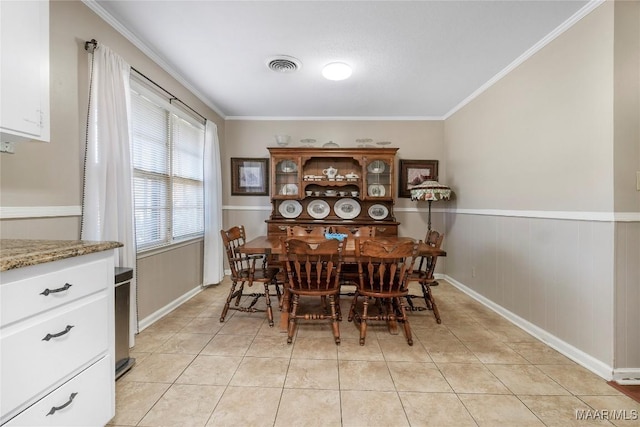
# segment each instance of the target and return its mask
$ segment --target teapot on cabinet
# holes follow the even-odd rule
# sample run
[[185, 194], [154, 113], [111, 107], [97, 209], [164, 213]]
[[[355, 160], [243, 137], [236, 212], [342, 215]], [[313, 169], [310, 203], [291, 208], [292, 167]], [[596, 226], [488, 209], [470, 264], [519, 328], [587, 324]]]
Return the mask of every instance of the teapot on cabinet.
[[322, 171], [323, 175], [327, 176], [327, 178], [331, 179], [335, 179], [336, 176], [338, 171], [337, 169], [331, 166], [330, 166]]

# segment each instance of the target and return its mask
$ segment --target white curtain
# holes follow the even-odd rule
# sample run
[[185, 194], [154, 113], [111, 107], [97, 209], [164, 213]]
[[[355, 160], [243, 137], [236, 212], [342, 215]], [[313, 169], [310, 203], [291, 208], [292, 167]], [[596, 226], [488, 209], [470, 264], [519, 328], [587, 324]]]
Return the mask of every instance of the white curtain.
[[[117, 241], [125, 245], [118, 249], [118, 255], [115, 261], [116, 266], [136, 268], [136, 251], [134, 233], [132, 178], [132, 165], [130, 147], [130, 65], [104, 45], [99, 45], [89, 57], [90, 65], [90, 91], [85, 160], [82, 225], [81, 236], [82, 240], [105, 241]], [[134, 273], [134, 279], [130, 285], [131, 299], [130, 323], [131, 327], [131, 345], [137, 328], [136, 286]]]
[[220, 283], [224, 277], [223, 254], [222, 240], [220, 234], [222, 227], [222, 202], [221, 169], [220, 150], [216, 124], [207, 119], [205, 134], [204, 163], [204, 248], [203, 275], [203, 286]]

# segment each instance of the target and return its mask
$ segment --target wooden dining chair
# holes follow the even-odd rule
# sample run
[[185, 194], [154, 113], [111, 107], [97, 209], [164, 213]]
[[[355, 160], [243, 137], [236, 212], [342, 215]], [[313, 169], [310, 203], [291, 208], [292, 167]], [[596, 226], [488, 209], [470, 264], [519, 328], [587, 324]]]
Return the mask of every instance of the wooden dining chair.
[[[356, 241], [356, 256], [358, 261], [359, 281], [350, 309], [348, 319], [359, 324], [360, 334], [360, 346], [365, 344], [368, 322], [375, 321], [398, 322], [402, 323], [407, 342], [411, 347], [413, 343], [409, 321], [403, 302], [408, 293], [407, 282], [409, 276], [412, 272], [416, 257], [419, 242], [408, 240], [396, 243], [392, 243], [381, 240]], [[358, 301], [359, 297], [363, 297], [362, 312], [357, 311]], [[372, 311], [371, 302], [376, 302], [377, 312]]]
[[[413, 272], [408, 281], [416, 281], [420, 284], [422, 295], [407, 295], [407, 300], [410, 310], [415, 311], [432, 310], [437, 323], [441, 325], [441, 319], [437, 305], [430, 286], [438, 285], [434, 277], [434, 273], [438, 257], [437, 255], [428, 255], [419, 257], [418, 267]], [[431, 247], [436, 249], [440, 249], [443, 243], [444, 235], [432, 229], [427, 235], [424, 242]], [[413, 300], [416, 298], [424, 299], [425, 303], [425, 307], [414, 305]]]
[[287, 237], [300, 236], [323, 236], [330, 231], [329, 226], [311, 226], [307, 227], [301, 226], [288, 226], [287, 229]]
[[[341, 286], [350, 286], [348, 289], [344, 288], [341, 293], [342, 296], [353, 296], [352, 286], [357, 286], [358, 278], [359, 278], [357, 261], [351, 262], [343, 262], [343, 265], [341, 279]], [[376, 228], [377, 227], [371, 226], [350, 227], [337, 225], [331, 227], [331, 232], [334, 233], [347, 234], [347, 239], [358, 238], [362, 240], [368, 238], [375, 238]]]
[[[220, 317], [220, 322], [224, 322], [229, 309], [245, 312], [256, 312], [260, 310], [254, 307], [261, 297], [265, 297], [267, 318], [270, 326], [274, 325], [269, 286], [278, 286], [276, 279], [278, 268], [268, 268], [263, 255], [249, 255], [239, 252], [240, 247], [246, 242], [246, 238], [244, 226], [235, 226], [227, 230], [220, 230], [231, 273], [232, 284]], [[251, 287], [255, 283], [261, 283], [265, 289], [261, 292], [245, 293], [245, 285]], [[243, 297], [249, 297], [252, 301], [247, 305], [239, 305]], [[230, 303], [235, 299], [233, 307]], [[281, 293], [277, 289], [278, 296]]]
[[[333, 239], [324, 240], [315, 243], [293, 237], [281, 239], [286, 254], [284, 262], [288, 278], [286, 284], [288, 292], [291, 298], [288, 320], [288, 335], [287, 342], [292, 343], [298, 320], [330, 320], [334, 337], [335, 344], [340, 345], [339, 316], [339, 301], [338, 301], [342, 260], [343, 242]], [[311, 306], [305, 307], [300, 305], [301, 297], [309, 298], [320, 297], [323, 309], [322, 313], [312, 310]], [[326, 308], [324, 301], [329, 300], [329, 314], [326, 313]]]

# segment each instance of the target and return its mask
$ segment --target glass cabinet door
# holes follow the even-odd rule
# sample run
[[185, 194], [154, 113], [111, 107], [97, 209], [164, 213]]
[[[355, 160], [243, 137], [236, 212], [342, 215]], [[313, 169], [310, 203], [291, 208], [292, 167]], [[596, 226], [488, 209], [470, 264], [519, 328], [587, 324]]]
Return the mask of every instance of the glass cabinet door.
[[368, 199], [393, 199], [393, 163], [391, 159], [387, 158], [368, 158], [365, 163], [364, 177], [365, 175], [364, 187], [361, 193]]
[[276, 198], [285, 199], [289, 198], [294, 199], [298, 198], [301, 190], [300, 188], [300, 167], [298, 158], [273, 158], [273, 169], [272, 173], [273, 179], [273, 186], [272, 197]]

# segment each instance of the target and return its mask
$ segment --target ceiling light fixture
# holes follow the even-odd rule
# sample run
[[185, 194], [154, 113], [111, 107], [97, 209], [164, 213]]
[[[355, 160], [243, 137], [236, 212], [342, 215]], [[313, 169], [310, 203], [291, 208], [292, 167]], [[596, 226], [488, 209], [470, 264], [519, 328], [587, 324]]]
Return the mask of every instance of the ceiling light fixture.
[[346, 79], [350, 77], [352, 73], [351, 67], [345, 63], [339, 62], [335, 62], [327, 64], [323, 69], [322, 74], [326, 79], [331, 80], [337, 81]]

